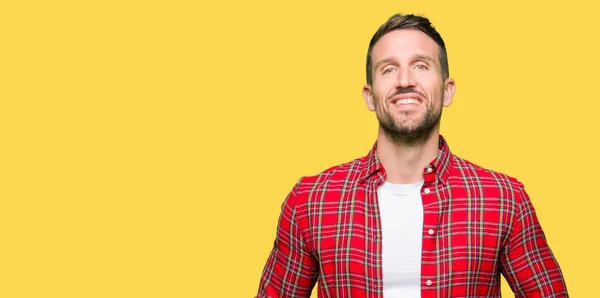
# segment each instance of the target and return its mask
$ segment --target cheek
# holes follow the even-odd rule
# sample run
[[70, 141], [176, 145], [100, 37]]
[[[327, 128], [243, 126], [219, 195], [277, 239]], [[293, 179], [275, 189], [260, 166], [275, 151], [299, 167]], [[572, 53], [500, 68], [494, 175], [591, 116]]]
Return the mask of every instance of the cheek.
[[394, 86], [394, 82], [387, 79], [379, 79], [376, 84], [373, 85], [373, 90], [378, 93], [378, 95], [382, 96], [388, 93]]
[[426, 93], [430, 100], [435, 100], [433, 101], [440, 99], [441, 101], [444, 92], [443, 85], [440, 80], [425, 77], [418, 81], [417, 84], [421, 89], [422, 91]]
[[385, 92], [382, 90], [381, 86], [374, 86], [372, 95], [373, 97], [373, 102], [376, 108], [378, 108], [382, 105], [385, 100], [386, 94], [385, 96]]

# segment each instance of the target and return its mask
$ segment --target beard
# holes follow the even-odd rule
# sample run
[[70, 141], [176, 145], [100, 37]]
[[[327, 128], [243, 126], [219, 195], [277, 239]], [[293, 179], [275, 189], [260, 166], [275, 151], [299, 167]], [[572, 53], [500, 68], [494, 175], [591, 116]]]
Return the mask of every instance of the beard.
[[[401, 119], [397, 121], [391, 113], [382, 109], [382, 111], [376, 113], [380, 126], [388, 139], [394, 144], [412, 147], [418, 146], [424, 144], [429, 138], [435, 127], [440, 123], [442, 112], [442, 108], [440, 105], [439, 112], [435, 111], [434, 107], [428, 107], [423, 117], [419, 119], [409, 120], [403, 124], [399, 123]], [[399, 117], [410, 117], [411, 112], [403, 113]], [[376, 96], [374, 96], [374, 100], [377, 105], [384, 104], [380, 102]], [[395, 94], [411, 92], [415, 90], [404, 91], [400, 91]]]

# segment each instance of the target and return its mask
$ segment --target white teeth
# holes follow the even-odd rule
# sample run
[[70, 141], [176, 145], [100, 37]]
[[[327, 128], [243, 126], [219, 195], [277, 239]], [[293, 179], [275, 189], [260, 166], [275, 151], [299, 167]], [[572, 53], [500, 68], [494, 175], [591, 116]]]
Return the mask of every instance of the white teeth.
[[419, 104], [419, 100], [418, 100], [414, 98], [408, 98], [404, 99], [400, 99], [396, 101], [395, 102], [396, 105], [405, 104]]

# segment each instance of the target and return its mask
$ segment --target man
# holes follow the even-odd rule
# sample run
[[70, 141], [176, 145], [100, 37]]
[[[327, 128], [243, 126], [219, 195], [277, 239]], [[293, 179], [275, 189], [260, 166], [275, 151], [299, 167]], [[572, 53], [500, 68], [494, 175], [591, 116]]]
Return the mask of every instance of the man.
[[561, 271], [546, 241], [532, 205], [521, 183], [512, 177], [479, 167], [451, 153], [448, 145], [439, 132], [442, 109], [452, 103], [456, 83], [449, 76], [445, 42], [426, 17], [396, 14], [381, 26], [371, 40], [367, 57], [367, 82], [362, 91], [368, 109], [376, 113], [379, 123], [377, 141], [367, 156], [329, 169], [315, 176], [301, 178], [284, 201], [274, 247], [264, 268], [257, 297], [309, 297], [315, 282], [319, 282], [318, 297], [500, 297], [500, 274], [504, 275], [516, 297], [569, 297]]

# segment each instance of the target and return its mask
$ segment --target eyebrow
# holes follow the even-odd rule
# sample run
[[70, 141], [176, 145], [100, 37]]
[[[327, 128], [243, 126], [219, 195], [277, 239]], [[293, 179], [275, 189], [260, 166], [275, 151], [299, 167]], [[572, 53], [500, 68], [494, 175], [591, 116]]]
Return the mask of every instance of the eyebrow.
[[[436, 65], [436, 63], [434, 59], [429, 56], [420, 54], [416, 54], [411, 57], [412, 60], [423, 60], [435, 65]], [[394, 60], [394, 58], [392, 57], [388, 57], [386, 58], [381, 60], [376, 63], [374, 67], [374, 70], [376, 70], [383, 64], [385, 64]]]
[[383, 59], [377, 62], [374, 66], [374, 70], [380, 69], [378, 68], [383, 64], [385, 64], [391, 61], [393, 61], [393, 58], [389, 57], [384, 59]]
[[436, 61], [432, 58], [430, 56], [418, 54], [413, 57], [413, 58], [417, 60], [424, 60], [430, 63], [435, 65], [436, 63]]

